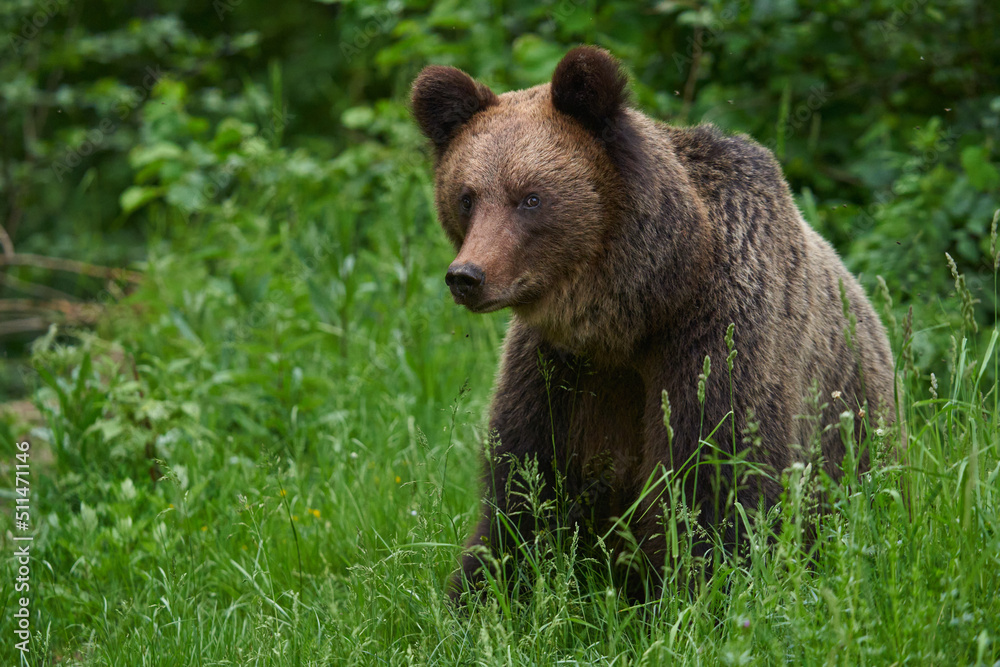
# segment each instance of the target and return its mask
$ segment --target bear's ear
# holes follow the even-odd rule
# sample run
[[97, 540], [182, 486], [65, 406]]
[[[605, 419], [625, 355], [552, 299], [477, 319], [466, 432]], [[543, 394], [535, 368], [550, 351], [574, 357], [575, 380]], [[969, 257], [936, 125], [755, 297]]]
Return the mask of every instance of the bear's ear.
[[628, 98], [627, 86], [628, 78], [617, 59], [603, 49], [591, 46], [581, 46], [573, 49], [561, 60], [554, 72], [551, 84], [552, 101], [556, 109], [577, 119], [590, 131], [600, 136], [608, 122], [613, 120], [624, 107]]
[[411, 106], [413, 114], [423, 134], [431, 140], [438, 149], [444, 149], [456, 131], [476, 113], [498, 102], [497, 96], [486, 86], [473, 80], [470, 76], [458, 69], [452, 67], [432, 65], [424, 68], [413, 83], [411, 95]]

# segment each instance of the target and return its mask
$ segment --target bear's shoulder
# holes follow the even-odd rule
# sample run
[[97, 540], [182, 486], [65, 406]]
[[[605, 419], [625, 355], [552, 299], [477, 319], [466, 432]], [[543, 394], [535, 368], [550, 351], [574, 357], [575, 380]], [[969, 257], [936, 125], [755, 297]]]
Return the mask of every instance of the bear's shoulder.
[[741, 180], [748, 178], [776, 187], [783, 187], [784, 182], [780, 168], [772, 152], [745, 134], [727, 134], [713, 124], [704, 124], [691, 127], [668, 127], [668, 133], [677, 156], [693, 176], [714, 180], [722, 177], [728, 180]]

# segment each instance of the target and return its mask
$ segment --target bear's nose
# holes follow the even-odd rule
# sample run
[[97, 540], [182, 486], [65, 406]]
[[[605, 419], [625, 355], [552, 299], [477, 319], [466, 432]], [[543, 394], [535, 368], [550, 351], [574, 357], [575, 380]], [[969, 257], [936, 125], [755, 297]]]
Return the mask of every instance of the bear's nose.
[[485, 272], [478, 266], [471, 263], [466, 263], [456, 266], [450, 266], [446, 276], [446, 283], [449, 287], [453, 295], [457, 299], [465, 299], [485, 283]]

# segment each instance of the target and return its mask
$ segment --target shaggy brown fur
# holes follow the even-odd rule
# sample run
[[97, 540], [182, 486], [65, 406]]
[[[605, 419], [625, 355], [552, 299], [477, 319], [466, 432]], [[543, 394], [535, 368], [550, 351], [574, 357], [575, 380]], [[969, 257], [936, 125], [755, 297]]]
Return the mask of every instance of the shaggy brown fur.
[[[489, 422], [500, 443], [486, 467], [487, 508], [469, 543], [498, 550], [504, 539], [493, 514], [503, 511], [527, 540], [534, 520], [520, 520], [521, 495], [508, 492], [513, 459], [536, 458], [550, 493], [559, 473], [575, 510], [561, 520], [607, 520], [623, 514], [659, 467], [679, 466], [697, 450], [700, 438], [722, 423], [714, 439], [724, 451], [743, 450], [748, 411], [756, 416], [761, 444], [742, 454], [771, 472], [739, 485], [735, 492], [744, 507], [770, 506], [779, 499], [781, 470], [805, 457], [817, 421], [796, 418], [811, 412], [807, 398], [814, 381], [826, 406], [819, 427], [837, 423], [839, 412], [874, 407], [887, 422], [892, 422], [893, 364], [885, 333], [862, 290], [830, 246], [802, 220], [773, 155], [746, 136], [730, 137], [711, 126], [676, 128], [657, 123], [626, 105], [626, 79], [617, 61], [601, 49], [580, 46], [562, 59], [550, 83], [497, 96], [455, 68], [427, 67], [413, 83], [414, 117], [436, 147], [436, 201], [441, 224], [459, 252], [446, 277], [457, 302], [479, 313], [510, 307], [513, 311]], [[713, 501], [733, 490], [732, 466], [721, 466], [722, 489], [704, 481], [686, 486], [689, 502], [700, 509], [703, 525], [720, 525]], [[629, 526], [656, 572], [662, 570], [665, 549], [657, 505]], [[836, 429], [827, 429], [820, 448], [826, 471], [837, 478], [846, 449]], [[480, 558], [472, 548], [465, 555], [453, 588], [482, 577]], [[735, 323], [737, 348], [731, 404], [724, 337], [728, 324]], [[849, 348], [839, 288], [842, 283], [858, 323]], [[714, 362], [703, 409], [697, 398], [697, 378], [707, 355]], [[663, 389], [670, 397], [674, 438], [670, 447], [660, 405]], [[863, 438], [861, 418], [855, 436]]]

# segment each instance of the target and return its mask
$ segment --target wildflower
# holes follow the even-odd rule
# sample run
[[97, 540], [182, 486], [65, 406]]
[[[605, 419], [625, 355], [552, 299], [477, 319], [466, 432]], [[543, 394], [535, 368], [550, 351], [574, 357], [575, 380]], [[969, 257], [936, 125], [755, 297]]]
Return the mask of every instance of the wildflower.
[[962, 302], [963, 324], [974, 332], [978, 332], [978, 325], [975, 319], [974, 304], [980, 301], [973, 298], [967, 286], [964, 274], [959, 274], [955, 260], [947, 253], [945, 253], [948, 265], [955, 282], [955, 289]]
[[411, 516], [416, 517], [418, 514], [416, 510], [411, 510], [410, 512]]
[[280, 491], [280, 496], [285, 497], [287, 494], [286, 490], [282, 488]]
[[174, 509], [175, 507], [173, 503], [169, 503], [168, 506], [170, 509]]
[[292, 515], [292, 520], [297, 522], [299, 519], [298, 515]]
[[672, 410], [667, 391], [664, 389], [662, 392], [662, 399], [661, 404], [664, 416], [663, 422], [667, 432], [668, 440], [668, 444], [672, 446], [673, 436], [674, 438], [674, 432], [670, 422]]
[[308, 509], [308, 512], [316, 518], [320, 518], [320, 510], [316, 509]]
[[898, 331], [898, 324], [892, 309], [893, 307], [893, 301], [886, 283], [882, 276], [877, 276], [878, 285], [877, 290], [883, 305], [883, 314], [886, 322], [888, 322], [890, 331], [894, 338]]
[[734, 335], [735, 327], [734, 323], [730, 323], [725, 336], [725, 342], [729, 353], [726, 361], [728, 370], [732, 373], [734, 366], [734, 361], [737, 355], [737, 351], [735, 348]]
[[402, 480], [401, 481], [401, 477], [397, 475], [396, 477], [395, 475], [395, 482], [396, 484], [400, 484]]
[[831, 396], [833, 400], [838, 400], [840, 399], [842, 395], [841, 391], [837, 390], [836, 390], [832, 392]]
[[208, 531], [207, 526], [204, 525], [201, 527], [201, 531], [204, 532]]
[[698, 400], [700, 404], [705, 404], [706, 386], [711, 370], [710, 356], [706, 355], [703, 365], [703, 372], [698, 377], [698, 391], [697, 389]]

